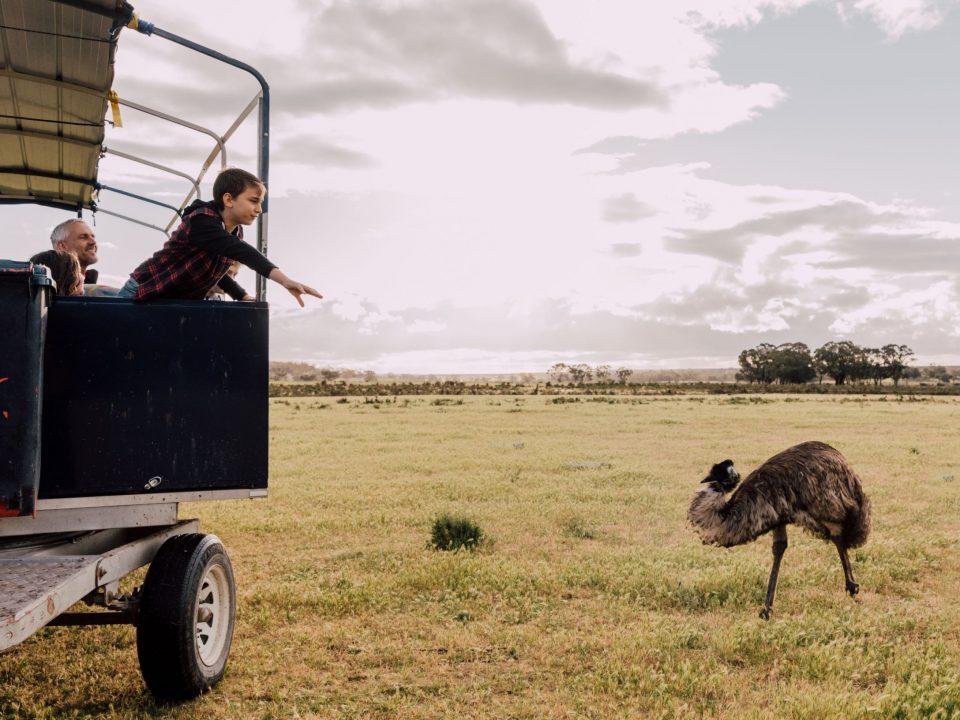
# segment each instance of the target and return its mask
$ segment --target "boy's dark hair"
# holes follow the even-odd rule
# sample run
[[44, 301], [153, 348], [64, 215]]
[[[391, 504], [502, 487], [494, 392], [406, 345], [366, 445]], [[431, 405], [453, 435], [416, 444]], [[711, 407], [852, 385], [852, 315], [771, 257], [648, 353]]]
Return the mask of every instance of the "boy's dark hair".
[[224, 211], [223, 196], [226, 192], [234, 197], [240, 196], [250, 186], [263, 186], [262, 181], [250, 172], [237, 168], [229, 168], [220, 172], [214, 182], [213, 189], [213, 200], [217, 211]]

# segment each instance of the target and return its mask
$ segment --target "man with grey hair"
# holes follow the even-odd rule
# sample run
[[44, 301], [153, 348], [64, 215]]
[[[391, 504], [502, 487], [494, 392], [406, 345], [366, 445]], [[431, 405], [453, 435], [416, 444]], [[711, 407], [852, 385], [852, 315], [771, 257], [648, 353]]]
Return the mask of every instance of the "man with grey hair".
[[51, 242], [54, 249], [66, 251], [76, 256], [88, 283], [96, 282], [96, 270], [88, 271], [89, 267], [97, 262], [97, 245], [95, 234], [88, 224], [82, 218], [71, 218], [61, 223], [54, 228], [51, 234]]

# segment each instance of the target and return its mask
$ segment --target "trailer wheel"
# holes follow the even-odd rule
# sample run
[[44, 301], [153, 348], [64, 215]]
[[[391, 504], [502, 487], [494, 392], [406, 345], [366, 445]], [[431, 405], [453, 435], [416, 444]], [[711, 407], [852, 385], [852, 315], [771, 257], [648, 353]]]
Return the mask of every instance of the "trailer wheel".
[[150, 566], [144, 584], [137, 625], [137, 647], [141, 671], [147, 686], [158, 702], [186, 700], [197, 696], [217, 683], [224, 674], [235, 624], [236, 596], [232, 567], [223, 545], [216, 536], [193, 533], [170, 538], [161, 547]]

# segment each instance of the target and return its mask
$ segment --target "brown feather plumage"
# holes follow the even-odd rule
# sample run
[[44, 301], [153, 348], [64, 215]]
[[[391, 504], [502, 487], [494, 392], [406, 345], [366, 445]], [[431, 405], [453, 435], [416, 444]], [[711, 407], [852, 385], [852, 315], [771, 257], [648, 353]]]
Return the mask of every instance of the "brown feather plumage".
[[796, 524], [818, 537], [835, 543], [843, 567], [846, 591], [854, 597], [858, 592], [847, 550], [862, 545], [868, 537], [871, 526], [871, 506], [859, 479], [839, 451], [821, 442], [802, 443], [773, 456], [756, 469], [735, 489], [740, 477], [729, 460], [715, 465], [703, 482], [709, 485], [695, 494], [688, 509], [688, 517], [704, 543], [726, 547], [743, 544], [771, 531], [773, 539], [773, 562], [761, 617], [769, 619], [774, 599], [781, 561], [788, 544], [786, 525]]
[[860, 480], [840, 452], [825, 443], [813, 441], [800, 444], [773, 456], [750, 474], [732, 494], [727, 495], [713, 483], [695, 494], [688, 511], [688, 518], [705, 544], [729, 547], [749, 542], [779, 526], [794, 523], [825, 541], [839, 539], [849, 548], [859, 547], [866, 541], [871, 527], [870, 502], [862, 489]]

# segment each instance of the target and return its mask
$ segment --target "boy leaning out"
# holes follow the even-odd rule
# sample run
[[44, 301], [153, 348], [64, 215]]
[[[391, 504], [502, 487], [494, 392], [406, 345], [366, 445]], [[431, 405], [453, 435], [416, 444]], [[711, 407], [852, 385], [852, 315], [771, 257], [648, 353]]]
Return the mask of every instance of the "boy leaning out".
[[288, 290], [303, 308], [303, 294], [323, 298], [318, 291], [290, 278], [252, 246], [243, 241], [242, 226], [252, 224], [261, 213], [266, 188], [255, 175], [240, 169], [226, 169], [219, 174], [213, 185], [213, 201], [207, 202], [197, 200], [184, 210], [182, 222], [162, 248], [135, 269], [118, 296], [142, 300], [166, 298], [203, 299], [215, 284], [236, 300], [254, 299], [226, 273], [236, 260]]

